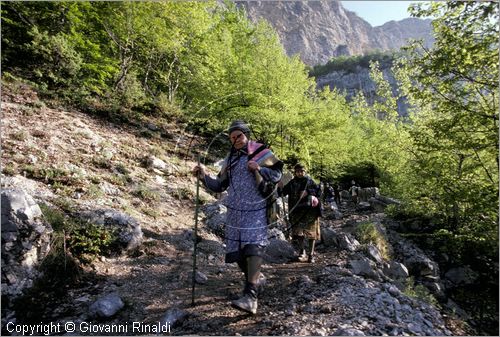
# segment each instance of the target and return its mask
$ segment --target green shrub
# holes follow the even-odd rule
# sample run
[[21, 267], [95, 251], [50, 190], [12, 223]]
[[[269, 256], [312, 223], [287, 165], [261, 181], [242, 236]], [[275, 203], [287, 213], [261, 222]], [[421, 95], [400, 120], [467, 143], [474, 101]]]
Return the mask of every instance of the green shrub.
[[146, 186], [141, 184], [137, 188], [132, 194], [138, 197], [144, 201], [149, 202], [153, 201], [157, 201], [161, 198], [158, 192], [152, 190]]
[[80, 221], [82, 220], [72, 218], [68, 216], [62, 211], [56, 208], [50, 207], [45, 204], [41, 204], [40, 207], [46, 221], [50, 224], [54, 231], [52, 247], [55, 253], [49, 258], [53, 261], [62, 261], [64, 256], [69, 253], [75, 258], [81, 262], [89, 262], [98, 255], [109, 255], [112, 244], [116, 238], [114, 231], [99, 225]]
[[38, 167], [31, 165], [27, 165], [22, 169], [25, 173], [27, 177], [34, 179], [40, 180], [44, 180], [46, 183], [51, 184], [59, 183], [65, 185], [71, 185], [78, 184], [79, 180], [71, 175], [71, 173], [67, 170], [55, 167]]
[[126, 165], [120, 162], [121, 163], [116, 164], [116, 170], [120, 173], [126, 175], [130, 174], [130, 170], [128, 169]]
[[105, 169], [111, 169], [112, 167], [112, 165], [109, 159], [107, 159], [103, 156], [99, 156], [92, 159], [92, 163], [93, 163], [95, 167]]
[[365, 244], [371, 244], [375, 245], [378, 249], [382, 257], [387, 260], [390, 259], [389, 246], [388, 242], [382, 234], [377, 228], [375, 224], [367, 222], [369, 223], [362, 223], [357, 227], [355, 232], [355, 236], [360, 243]]
[[439, 303], [436, 298], [432, 295], [426, 287], [420, 284], [415, 285], [414, 277], [410, 277], [406, 279], [405, 289], [403, 292], [405, 295], [422, 300], [434, 306], [439, 307]]
[[106, 176], [106, 180], [115, 185], [122, 186], [126, 186], [129, 182], [130, 177], [128, 175], [118, 174], [114, 174], [107, 177]]
[[11, 134], [11, 138], [18, 141], [22, 141], [26, 140], [28, 136], [27, 132], [22, 130], [22, 131], [15, 132]]
[[326, 64], [314, 66], [314, 68], [309, 72], [310, 76], [320, 76], [335, 71], [355, 72], [358, 67], [365, 68], [369, 68], [371, 62], [375, 61], [384, 66], [391, 66], [394, 58], [397, 57], [391, 52], [384, 52], [376, 50], [363, 55], [349, 56], [341, 56], [330, 59]]
[[171, 102], [168, 98], [167, 94], [161, 92], [155, 101], [156, 106], [158, 109], [162, 117], [166, 117], [169, 120], [173, 120], [179, 118], [183, 115], [183, 113], [179, 105], [174, 102]]
[[104, 193], [100, 186], [96, 184], [91, 184], [86, 192], [86, 198], [94, 199], [102, 197], [104, 194]]
[[74, 211], [74, 202], [70, 199], [66, 197], [59, 197], [53, 201], [54, 205], [55, 205], [61, 209], [68, 213], [70, 213]]
[[142, 213], [143, 213], [155, 219], [159, 218], [161, 215], [157, 208], [147, 207], [142, 207], [141, 209]]
[[110, 253], [111, 245], [115, 239], [113, 231], [98, 225], [89, 223], [87, 224], [82, 224], [78, 227], [73, 229], [69, 235], [68, 246], [71, 253], [83, 262], [89, 262], [94, 258], [100, 255], [106, 255]]
[[134, 71], [131, 71], [125, 75], [125, 76], [118, 85], [117, 89], [113, 92], [112, 96], [122, 108], [130, 108], [142, 106], [145, 102], [146, 98], [146, 95], [142, 86]]
[[180, 200], [189, 200], [194, 198], [194, 194], [193, 191], [186, 187], [181, 187], [173, 190], [171, 194]]
[[63, 212], [55, 208], [50, 207], [46, 204], [42, 203], [39, 205], [45, 219], [51, 226], [54, 231], [58, 232], [62, 232], [65, 228], [65, 222], [66, 224], [65, 216]]
[[82, 58], [80, 54], [76, 52], [68, 38], [64, 33], [59, 33], [55, 35], [50, 35], [45, 31], [41, 33], [35, 25], [28, 33], [32, 36], [32, 40], [28, 47], [28, 51], [37, 59], [38, 67], [34, 68], [34, 75], [44, 84], [49, 88], [54, 87], [69, 86], [75, 79], [80, 70], [82, 63]]
[[2, 173], [6, 175], [13, 176], [17, 174], [18, 172], [17, 167], [15, 164], [11, 163], [8, 163], [2, 167]]

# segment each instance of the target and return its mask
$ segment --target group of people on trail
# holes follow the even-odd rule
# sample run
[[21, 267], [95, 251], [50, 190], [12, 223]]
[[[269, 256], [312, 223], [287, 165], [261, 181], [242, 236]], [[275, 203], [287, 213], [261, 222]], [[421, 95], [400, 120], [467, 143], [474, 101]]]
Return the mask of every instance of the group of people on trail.
[[[221, 169], [216, 177], [210, 176], [204, 166], [200, 164], [193, 167], [193, 174], [199, 177], [206, 188], [214, 192], [228, 191], [223, 203], [227, 208], [225, 235], [226, 252], [225, 263], [237, 263], [246, 278], [242, 296], [232, 302], [232, 306], [240, 310], [253, 314], [257, 313], [259, 287], [266, 281], [261, 271], [265, 249], [268, 242], [267, 230], [269, 222], [267, 213], [272, 197], [266, 189], [269, 184], [275, 186], [280, 196], [288, 196], [288, 207], [293, 241], [298, 247], [298, 261], [314, 263], [315, 240], [320, 239], [319, 217], [321, 216], [320, 189], [306, 173], [304, 165], [298, 164], [294, 166], [294, 178], [284, 185], [280, 183], [283, 173], [283, 162], [276, 158], [272, 151], [260, 143], [250, 140], [250, 129], [244, 121], [236, 120], [230, 126], [228, 131], [231, 148], [224, 161]], [[308, 242], [308, 252], [306, 253], [306, 238]]]
[[324, 200], [326, 204], [330, 204], [334, 201], [336, 203], [337, 207], [340, 206], [340, 186], [336, 185], [333, 186], [329, 184], [331, 183], [326, 183], [324, 186], [324, 190], [323, 194], [324, 196]]

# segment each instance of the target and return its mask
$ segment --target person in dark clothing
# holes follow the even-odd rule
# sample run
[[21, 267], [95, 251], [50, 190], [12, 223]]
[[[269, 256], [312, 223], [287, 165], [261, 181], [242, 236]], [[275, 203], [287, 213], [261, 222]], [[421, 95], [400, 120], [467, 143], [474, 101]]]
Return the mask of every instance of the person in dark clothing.
[[330, 184], [328, 183], [326, 183], [324, 192], [325, 196], [325, 202], [329, 204], [330, 203], [331, 203], [334, 198], [334, 191]]
[[[319, 200], [320, 196], [320, 190], [316, 183], [310, 177], [305, 175], [305, 167], [298, 163], [294, 168], [294, 178], [284, 186], [281, 192], [283, 196], [288, 196], [289, 219], [292, 227], [292, 240], [297, 241], [299, 252], [298, 260], [302, 262], [308, 261], [314, 263], [314, 255], [315, 241], [320, 239], [320, 233], [319, 218], [321, 215], [321, 206]], [[305, 239], [309, 239], [309, 253], [307, 257], [305, 247]]]
[[334, 188], [334, 199], [338, 207], [340, 207], [340, 186], [338, 185], [334, 185], [333, 190]]

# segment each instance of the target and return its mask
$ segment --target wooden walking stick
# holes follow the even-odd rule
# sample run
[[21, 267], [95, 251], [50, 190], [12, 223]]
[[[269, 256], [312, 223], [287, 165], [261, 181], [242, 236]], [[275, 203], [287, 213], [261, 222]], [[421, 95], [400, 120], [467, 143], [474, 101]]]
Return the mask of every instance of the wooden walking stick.
[[[193, 261], [192, 284], [192, 298], [191, 305], [194, 306], [195, 304], [195, 289], [196, 269], [197, 247], [197, 240], [198, 224], [199, 202], [199, 184], [200, 180], [199, 176], [199, 172], [197, 172], [196, 187], [195, 211], [195, 215], [194, 240]], [[197, 160], [198, 168], [200, 165], [200, 157], [198, 154], [198, 158]]]

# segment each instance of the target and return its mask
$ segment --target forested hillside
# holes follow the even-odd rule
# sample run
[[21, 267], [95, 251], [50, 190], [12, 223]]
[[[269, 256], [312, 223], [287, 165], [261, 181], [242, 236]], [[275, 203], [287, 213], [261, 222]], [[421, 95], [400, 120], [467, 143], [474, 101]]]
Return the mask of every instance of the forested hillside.
[[[432, 17], [435, 42], [431, 50], [416, 42], [405, 48], [394, 62], [392, 70], [401, 90], [395, 96], [375, 61], [370, 63], [371, 75], [377, 86], [377, 95], [373, 104], [359, 93], [350, 103], [338, 91], [318, 90], [309, 68], [298, 59], [286, 56], [277, 34], [267, 22], [252, 23], [230, 2], [221, 5], [216, 2], [32, 2], [2, 2], [2, 85], [24, 83], [35, 88], [41, 97], [69, 109], [78, 109], [105, 122], [129, 125], [152, 118], [177, 125], [181, 131], [202, 139], [203, 146], [185, 146], [185, 155], [194, 161], [199, 153], [208, 164], [222, 157], [225, 149], [225, 131], [232, 120], [243, 119], [249, 123], [255, 138], [271, 146], [276, 155], [290, 167], [298, 161], [304, 162], [317, 180], [344, 183], [354, 179], [363, 186], [377, 186], [383, 194], [401, 200], [401, 205], [387, 208], [387, 213], [396, 219], [419, 219], [418, 226], [405, 234], [441, 254], [449, 265], [470, 265], [491, 284], [498, 284], [498, 203], [499, 199], [498, 88], [498, 2], [434, 2], [413, 7], [415, 17]], [[24, 165], [17, 163], [13, 152], [2, 155], [2, 173], [7, 176], [30, 173]], [[411, 108], [406, 118], [398, 116], [396, 100], [404, 97]], [[485, 297], [497, 298], [493, 289]], [[43, 130], [44, 120], [35, 120]]]

